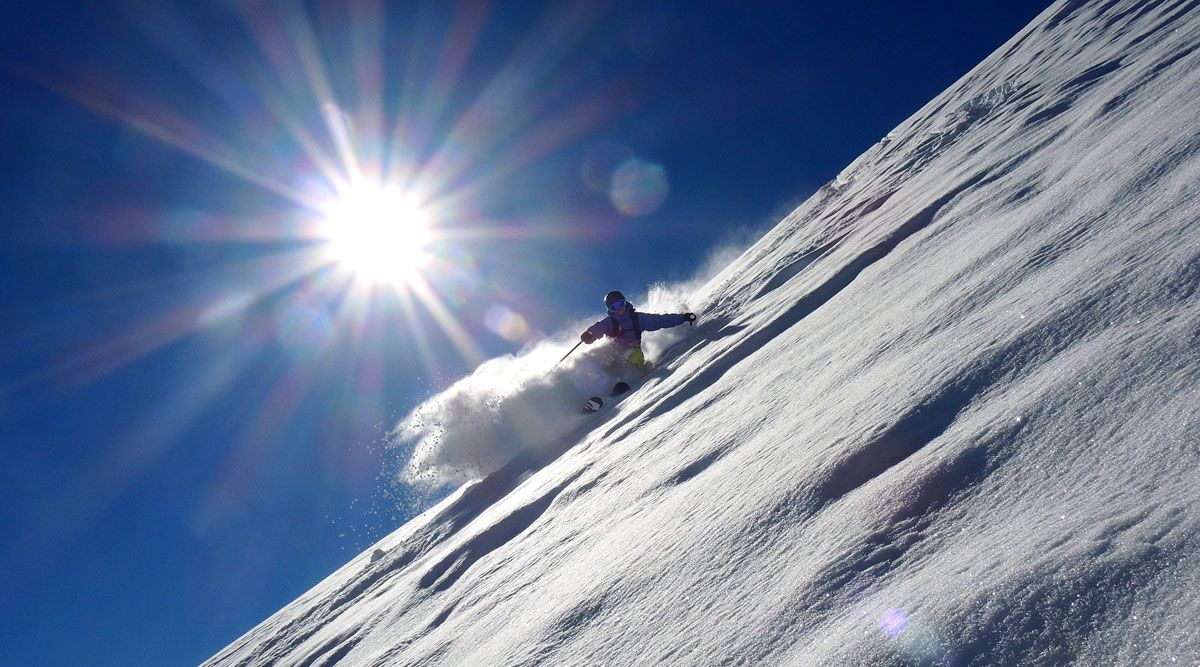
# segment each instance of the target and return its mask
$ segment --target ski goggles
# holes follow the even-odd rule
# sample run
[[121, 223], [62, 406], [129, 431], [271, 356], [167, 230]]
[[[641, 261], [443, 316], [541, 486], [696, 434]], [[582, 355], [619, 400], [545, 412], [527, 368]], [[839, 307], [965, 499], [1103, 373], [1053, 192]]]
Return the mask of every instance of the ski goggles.
[[608, 309], [611, 311], [619, 311], [625, 308], [627, 304], [624, 299], [617, 299], [610, 304]]

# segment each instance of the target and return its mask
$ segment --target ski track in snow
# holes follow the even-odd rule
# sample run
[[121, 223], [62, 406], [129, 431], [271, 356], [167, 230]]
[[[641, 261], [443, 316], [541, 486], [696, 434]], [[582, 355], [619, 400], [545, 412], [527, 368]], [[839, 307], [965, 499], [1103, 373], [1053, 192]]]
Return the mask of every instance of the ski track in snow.
[[597, 374], [603, 350], [591, 349], [546, 374], [570, 344], [558, 341], [492, 363], [414, 412], [397, 433], [411, 450], [409, 482], [467, 483], [219, 653], [209, 664], [382, 665], [484, 664], [1200, 664], [1200, 448], [1196, 434], [1200, 416], [1200, 1], [1059, 1], [977, 67], [885, 137], [707, 283], [651, 290], [642, 310], [696, 310], [702, 317], [693, 334], [658, 332], [657, 367], [628, 398], [590, 418], [573, 414]]

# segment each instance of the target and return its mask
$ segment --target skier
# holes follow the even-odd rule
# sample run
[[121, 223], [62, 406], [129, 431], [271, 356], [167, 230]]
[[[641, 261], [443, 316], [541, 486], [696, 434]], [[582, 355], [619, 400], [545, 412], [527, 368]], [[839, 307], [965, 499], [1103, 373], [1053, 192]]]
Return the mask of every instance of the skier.
[[607, 317], [595, 323], [582, 333], [580, 337], [583, 343], [590, 344], [604, 336], [612, 337], [616, 343], [616, 364], [620, 363], [622, 357], [629, 366], [639, 371], [646, 371], [648, 364], [640, 347], [641, 336], [643, 332], [672, 327], [696, 321], [696, 315], [692, 313], [674, 314], [657, 314], [637, 312], [620, 291], [610, 291], [605, 297], [604, 302], [607, 309]]

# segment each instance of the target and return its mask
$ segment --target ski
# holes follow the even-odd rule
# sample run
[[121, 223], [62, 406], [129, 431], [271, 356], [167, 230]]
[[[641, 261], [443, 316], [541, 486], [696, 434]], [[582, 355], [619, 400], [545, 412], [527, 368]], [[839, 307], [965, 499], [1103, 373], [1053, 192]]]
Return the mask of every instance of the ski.
[[[604, 404], [603, 399], [598, 396], [594, 396], [585, 401], [583, 408], [584, 412], [591, 413], [598, 411]], [[631, 388], [629, 384], [623, 381], [618, 381], [612, 388], [609, 394], [610, 397], [618, 397], [628, 392]]]

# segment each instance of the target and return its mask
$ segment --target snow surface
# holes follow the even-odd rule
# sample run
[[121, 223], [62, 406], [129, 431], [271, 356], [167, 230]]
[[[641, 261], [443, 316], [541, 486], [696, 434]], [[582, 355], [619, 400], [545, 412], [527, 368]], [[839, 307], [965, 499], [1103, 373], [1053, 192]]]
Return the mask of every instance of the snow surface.
[[1035, 664], [1200, 664], [1200, 445], [1200, 223], [1200, 2], [1058, 2], [980, 65], [892, 132], [705, 284], [659, 288], [635, 301], [646, 310], [693, 309], [703, 317], [695, 328], [648, 334], [658, 366], [629, 397], [591, 417], [576, 414], [603, 350], [596, 345], [551, 370], [576, 335], [490, 363], [412, 414], [400, 428], [396, 449], [411, 456], [404, 479], [421, 485], [471, 481], [216, 655], [210, 664]]

